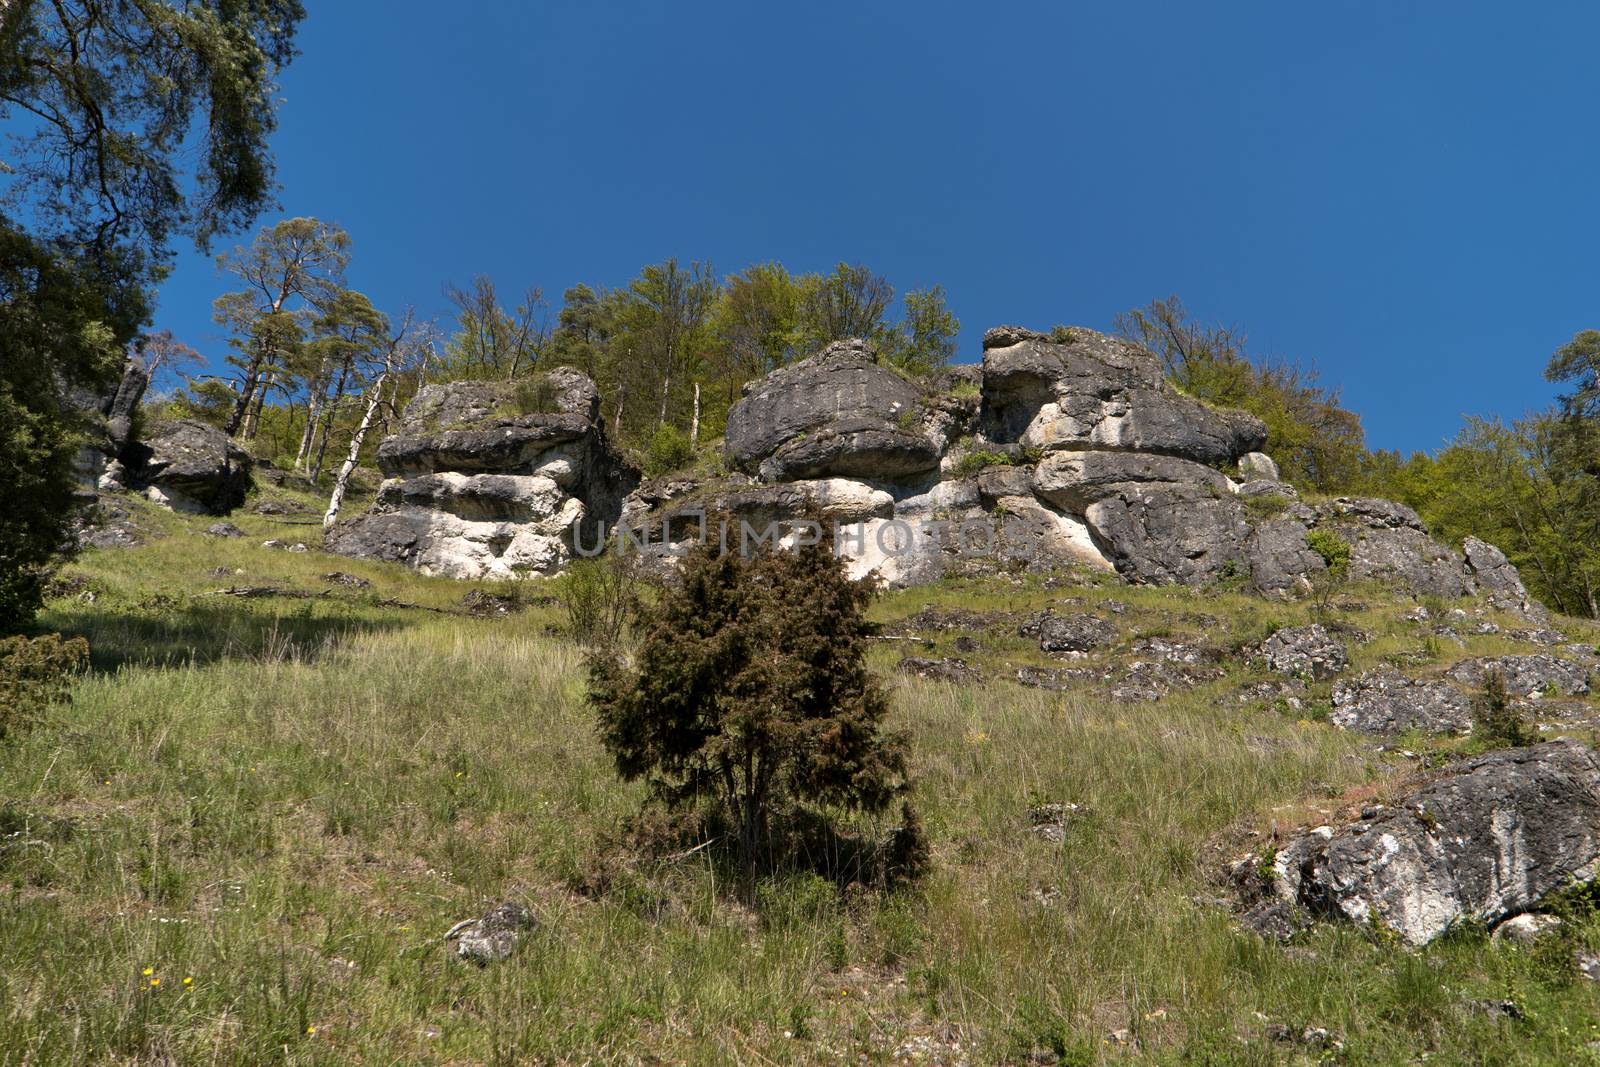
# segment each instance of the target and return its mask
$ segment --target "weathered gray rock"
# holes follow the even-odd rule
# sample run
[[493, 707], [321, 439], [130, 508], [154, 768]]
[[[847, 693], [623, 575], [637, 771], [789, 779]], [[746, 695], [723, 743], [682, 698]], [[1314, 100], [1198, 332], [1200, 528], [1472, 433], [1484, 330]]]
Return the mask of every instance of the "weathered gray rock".
[[227, 522], [213, 523], [207, 528], [206, 534], [210, 536], [229, 538], [243, 537], [243, 531], [234, 524]]
[[1281, 628], [1260, 645], [1259, 654], [1269, 669], [1277, 673], [1323, 681], [1348, 667], [1348, 657], [1344, 647], [1321, 623], [1306, 626]]
[[923, 430], [920, 392], [889, 368], [879, 365], [871, 346], [859, 339], [834, 343], [819, 353], [752, 383], [728, 414], [724, 447], [730, 466], [775, 481], [842, 476], [890, 481], [933, 470], [939, 463], [940, 446]]
[[153, 426], [141, 441], [129, 445], [123, 453], [130, 486], [142, 488], [151, 500], [178, 511], [224, 515], [242, 504], [249, 489], [252, 462], [248, 454], [219, 429], [195, 420], [180, 419]]
[[1117, 630], [1113, 625], [1093, 614], [1081, 613], [1069, 615], [1050, 615], [1039, 623], [1039, 646], [1042, 651], [1053, 653], [1069, 652], [1076, 653], [1087, 652], [1116, 640]]
[[1532, 944], [1540, 938], [1562, 927], [1562, 920], [1557, 916], [1549, 914], [1525, 913], [1506, 920], [1495, 927], [1492, 940], [1524, 945]]
[[483, 966], [508, 959], [524, 934], [534, 928], [535, 920], [529, 908], [514, 902], [505, 902], [492, 909], [479, 919], [456, 924], [446, 935], [446, 942], [454, 944], [454, 956], [459, 960]]
[[1365, 924], [1378, 921], [1411, 944], [1424, 944], [1466, 920], [1489, 925], [1536, 908], [1550, 893], [1594, 880], [1600, 856], [1600, 759], [1588, 747], [1566, 740], [1495, 752], [1454, 765], [1396, 806], [1336, 830], [1325, 827], [1294, 840], [1276, 856], [1274, 892], [1317, 913]]
[[1460, 662], [1446, 672], [1451, 679], [1471, 685], [1482, 686], [1491, 672], [1499, 672], [1509, 695], [1515, 697], [1535, 697], [1551, 694], [1566, 696], [1583, 696], [1590, 692], [1589, 677], [1591, 668], [1586, 664], [1543, 654], [1475, 658]]
[[1153, 454], [1105, 451], [1051, 452], [1041, 459], [1034, 476], [1034, 492], [1041, 498], [1069, 512], [1080, 514], [1095, 542], [1123, 576], [1132, 580], [1160, 583], [1193, 583], [1223, 576], [1244, 566], [1244, 543], [1250, 530], [1222, 474], [1189, 460]]
[[966, 661], [957, 657], [936, 658], [907, 656], [898, 661], [896, 668], [898, 673], [956, 684], [969, 684], [982, 681], [982, 673], [969, 665]]
[[1339, 534], [1351, 547], [1350, 576], [1357, 580], [1379, 580], [1396, 584], [1415, 593], [1451, 598], [1469, 595], [1476, 588], [1460, 556], [1431, 538], [1414, 510], [1402, 504], [1373, 498], [1340, 498], [1318, 508], [1318, 526]]
[[1228, 462], [1266, 442], [1266, 426], [1250, 415], [1211, 409], [1178, 393], [1167, 384], [1159, 360], [1149, 352], [1124, 340], [1073, 326], [1063, 341], [1017, 327], [1000, 327], [987, 332], [984, 339], [982, 428], [989, 440], [1049, 449], [1119, 449], [1167, 454], [1209, 463]]
[[1447, 682], [1410, 678], [1393, 669], [1381, 668], [1335, 686], [1329, 722], [1341, 728], [1368, 734], [1398, 733], [1413, 729], [1428, 733], [1469, 733], [1475, 719], [1472, 699], [1466, 693]]
[[1281, 483], [1281, 474], [1277, 463], [1265, 453], [1252, 451], [1240, 457], [1238, 465], [1241, 477], [1246, 481], [1259, 480], [1275, 483]]
[[1515, 611], [1541, 621], [1547, 618], [1547, 610], [1529, 595], [1517, 570], [1499, 548], [1475, 537], [1467, 537], [1463, 543], [1463, 554], [1479, 589], [1495, 606], [1505, 610]]
[[426, 573], [462, 578], [506, 578], [556, 572], [578, 551], [594, 552], [621, 515], [624, 500], [638, 485], [638, 474], [610, 445], [598, 420], [600, 401], [592, 381], [572, 368], [559, 368], [524, 382], [455, 382], [424, 387], [406, 410], [399, 432], [381, 442], [378, 463], [387, 476], [369, 513], [337, 524], [324, 537], [328, 550], [344, 555], [402, 562]]
[[1276, 497], [1286, 501], [1298, 500], [1298, 491], [1288, 483], [1280, 481], [1264, 479], [1252, 479], [1237, 486], [1234, 490], [1235, 494], [1243, 499]]
[[1243, 547], [1243, 554], [1250, 571], [1252, 585], [1259, 592], [1270, 594], [1289, 594], [1309, 589], [1312, 577], [1327, 570], [1323, 557], [1309, 547], [1306, 526], [1292, 519], [1274, 519], [1255, 523]]

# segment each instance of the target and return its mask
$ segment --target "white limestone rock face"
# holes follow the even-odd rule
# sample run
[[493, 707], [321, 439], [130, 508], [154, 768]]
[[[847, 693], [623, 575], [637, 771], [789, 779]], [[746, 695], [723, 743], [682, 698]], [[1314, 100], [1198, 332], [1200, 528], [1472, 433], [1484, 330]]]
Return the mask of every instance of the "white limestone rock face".
[[[425, 387], [407, 409], [400, 431], [381, 443], [378, 462], [387, 477], [370, 512], [337, 525], [325, 536], [328, 549], [344, 555], [400, 561], [424, 573], [463, 579], [508, 579], [554, 574], [572, 558], [580, 543], [588, 550], [599, 544], [606, 527], [616, 524], [624, 497], [638, 485], [638, 473], [611, 448], [598, 421], [599, 395], [585, 375], [562, 367], [529, 384], [462, 382]], [[517, 410], [531, 403], [542, 410]]]
[[1421, 945], [1468, 921], [1493, 927], [1509, 918], [1538, 908], [1551, 893], [1594, 881], [1600, 858], [1600, 757], [1579, 743], [1565, 740], [1495, 752], [1448, 767], [1434, 781], [1372, 817], [1336, 829], [1320, 828], [1290, 842], [1276, 857], [1274, 890], [1280, 898], [1318, 915], [1364, 924], [1379, 922], [1410, 944]]

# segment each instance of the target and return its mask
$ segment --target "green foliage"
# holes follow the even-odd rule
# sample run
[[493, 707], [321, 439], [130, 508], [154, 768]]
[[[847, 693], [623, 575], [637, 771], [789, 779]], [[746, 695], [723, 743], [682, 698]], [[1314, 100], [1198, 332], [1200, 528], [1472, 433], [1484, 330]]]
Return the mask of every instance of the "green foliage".
[[1217, 405], [1242, 409], [1260, 417], [1270, 431], [1265, 451], [1277, 462], [1285, 479], [1293, 484], [1323, 492], [1344, 491], [1358, 479], [1366, 453], [1359, 417], [1340, 406], [1339, 393], [1318, 385], [1316, 374], [1288, 363], [1253, 359], [1246, 351], [1244, 335], [1236, 328], [1204, 325], [1191, 320], [1181, 301], [1174, 296], [1116, 316], [1117, 333], [1151, 350], [1162, 359], [1171, 382], [1187, 395]]
[[1492, 669], [1485, 674], [1482, 694], [1479, 698], [1475, 726], [1475, 737], [1488, 747], [1519, 747], [1531, 744], [1538, 740], [1538, 730], [1529, 724], [1521, 708], [1512, 701], [1507, 691], [1503, 674], [1499, 669]]
[[1262, 494], [1243, 498], [1241, 503], [1246, 515], [1256, 522], [1270, 520], [1280, 516], [1294, 503], [1289, 498], [1275, 494]]
[[955, 354], [960, 323], [948, 309], [943, 286], [936, 285], [928, 289], [909, 291], [904, 298], [906, 312], [903, 320], [896, 329], [888, 334], [885, 341], [885, 357], [892, 365], [917, 377], [928, 377], [947, 366]]
[[656, 477], [686, 468], [694, 462], [695, 454], [687, 435], [673, 425], [667, 424], [659, 427], [649, 439], [641, 456], [641, 467], [646, 477]]
[[884, 319], [895, 293], [887, 280], [864, 265], [840, 262], [830, 274], [803, 278], [798, 328], [803, 347], [808, 353], [817, 351], [832, 342], [852, 338], [858, 338], [882, 347], [890, 331]]
[[90, 250], [88, 256], [126, 278], [148, 280], [154, 265], [166, 259], [173, 234], [191, 232], [202, 246], [214, 235], [246, 226], [275, 193], [274, 166], [266, 142], [276, 126], [276, 76], [294, 55], [293, 37], [305, 13], [300, 0], [191, 0], [187, 2], [129, 3], [119, 0], [8, 3], [0, 17], [0, 114], [14, 131], [15, 150], [6, 156], [46, 229]]
[[639, 580], [633, 557], [626, 557], [617, 551], [595, 558], [575, 558], [557, 580], [556, 593], [566, 615], [568, 632], [576, 642], [586, 647], [615, 648], [637, 615], [641, 605], [638, 593]]
[[988, 467], [995, 466], [1011, 466], [1017, 464], [1017, 458], [1010, 453], [979, 449], [965, 453], [954, 466], [954, 473], [961, 477], [969, 477]]
[[1348, 542], [1332, 531], [1319, 528], [1310, 530], [1307, 534], [1307, 545], [1322, 558], [1330, 575], [1340, 578], [1347, 576], [1351, 560], [1352, 550]]
[[540, 289], [531, 286], [511, 311], [504, 308], [495, 283], [490, 276], [479, 274], [467, 289], [453, 284], [446, 285], [446, 296], [457, 310], [456, 330], [446, 344], [440, 363], [440, 371], [447, 379], [468, 380], [511, 380], [537, 364], [550, 338], [545, 319], [547, 305]]
[[1049, 332], [1049, 338], [1052, 343], [1069, 345], [1075, 343], [1075, 336], [1070, 328], [1061, 324], [1056, 324]]
[[48, 705], [65, 701], [73, 675], [84, 668], [88, 661], [88, 644], [80, 637], [63, 640], [59, 634], [51, 634], [31, 639], [23, 636], [0, 638], [0, 739], [31, 725]]
[[146, 310], [138, 287], [109, 282], [61, 249], [37, 242], [0, 221], [0, 503], [0, 635], [25, 627], [38, 607], [44, 572], [51, 561], [71, 547], [70, 524], [76, 507], [74, 463], [79, 446], [97, 432], [98, 412], [89, 410], [114, 382], [123, 342], [133, 335]]
[[680, 584], [667, 590], [644, 622], [644, 638], [631, 664], [609, 654], [591, 660], [590, 700], [599, 718], [601, 738], [625, 780], [645, 779], [654, 798], [671, 806], [691, 805], [713, 797], [732, 826], [746, 876], [773, 862], [771, 820], [775, 812], [831, 806], [877, 813], [906, 791], [907, 740], [882, 728], [889, 700], [864, 663], [870, 630], [864, 614], [872, 593], [871, 582], [852, 582], [827, 543], [784, 551], [766, 551], [748, 559], [703, 545], [687, 557]]

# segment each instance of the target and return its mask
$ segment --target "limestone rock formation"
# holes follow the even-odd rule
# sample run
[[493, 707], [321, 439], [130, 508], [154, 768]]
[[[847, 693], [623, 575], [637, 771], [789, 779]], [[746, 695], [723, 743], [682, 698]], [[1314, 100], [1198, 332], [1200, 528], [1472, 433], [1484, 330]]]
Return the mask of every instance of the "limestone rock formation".
[[1466, 660], [1449, 669], [1447, 676], [1457, 681], [1471, 685], [1483, 685], [1491, 673], [1498, 672], [1509, 695], [1513, 697], [1538, 697], [1548, 694], [1566, 696], [1585, 696], [1590, 692], [1588, 664], [1545, 654], [1499, 656]]
[[1594, 880], [1600, 859], [1600, 756], [1581, 744], [1564, 740], [1495, 752], [1450, 767], [1435, 780], [1374, 817], [1337, 828], [1323, 827], [1293, 841], [1274, 857], [1274, 891], [1282, 899], [1320, 914], [1365, 924], [1376, 920], [1411, 944], [1424, 944], [1467, 920], [1491, 926], [1534, 908], [1550, 893]]
[[879, 365], [871, 348], [861, 340], [838, 341], [817, 354], [753, 383], [729, 413], [724, 443], [730, 465], [773, 482], [836, 476], [894, 480], [936, 469], [942, 448], [922, 427], [923, 409], [918, 390], [887, 367]]
[[250, 487], [251, 457], [219, 429], [195, 420], [179, 419], [149, 427], [141, 440], [127, 444], [121, 451], [122, 478], [128, 487], [142, 490], [152, 501], [179, 511], [225, 515], [242, 504]]
[[370, 512], [335, 525], [324, 540], [330, 551], [351, 556], [402, 561], [425, 573], [461, 578], [501, 578], [554, 573], [580, 549], [592, 554], [621, 514], [623, 498], [638, 485], [638, 473], [610, 446], [599, 420], [600, 397], [591, 380], [575, 370], [560, 367], [529, 383], [463, 382], [426, 386], [406, 409], [400, 432], [382, 441], [377, 458], [386, 479]]
[[1058, 338], [1009, 325], [986, 331], [983, 342], [983, 429], [988, 438], [1047, 449], [1108, 448], [1180, 456], [1208, 464], [1232, 462], [1266, 444], [1267, 430], [1259, 420], [1242, 412], [1219, 411], [1183, 396], [1166, 383], [1159, 360], [1150, 352], [1124, 340], [1074, 326]]
[[1458, 597], [1482, 590], [1499, 606], [1539, 617], [1514, 568], [1491, 546], [1473, 542], [1465, 556], [1433, 541], [1409, 507], [1352, 497], [1313, 505], [1301, 501], [1265, 453], [1266, 427], [1254, 416], [1201, 404], [1171, 387], [1156, 356], [1121, 339], [1077, 327], [1042, 333], [1007, 325], [987, 331], [982, 365], [953, 368], [931, 382], [914, 382], [881, 363], [869, 343], [848, 339], [748, 384], [728, 415], [724, 444], [727, 474], [715, 477], [666, 476], [641, 485], [604, 439], [594, 385], [576, 371], [558, 370], [542, 379], [543, 403], [527, 409], [527, 386], [467, 382], [429, 387], [409, 406], [401, 431], [381, 444], [379, 462], [388, 479], [371, 514], [338, 526], [328, 538], [335, 552], [400, 560], [434, 573], [480, 578], [552, 573], [570, 557], [577, 540], [597, 546], [602, 522], [622, 550], [642, 551], [661, 567], [699, 537], [721, 537], [730, 547], [799, 537], [810, 520], [831, 526], [853, 572], [901, 585], [1006, 570], [1076, 565], [1116, 572], [1132, 582], [1199, 584], [1231, 579], [1272, 597], [1306, 593], [1328, 568], [1311, 532], [1328, 531], [1349, 544], [1352, 577], [1387, 582], [1416, 595]]
[[1359, 678], [1335, 686], [1332, 697], [1334, 706], [1328, 720], [1334, 725], [1352, 731], [1374, 734], [1398, 733], [1414, 729], [1426, 733], [1469, 733], [1474, 723], [1473, 703], [1467, 693], [1445, 681], [1411, 678], [1389, 667], [1363, 673]]
[[1348, 665], [1348, 655], [1343, 645], [1320, 623], [1306, 626], [1286, 627], [1278, 630], [1262, 643], [1259, 653], [1266, 666], [1274, 672], [1310, 679], [1314, 681], [1324, 680], [1344, 670]]

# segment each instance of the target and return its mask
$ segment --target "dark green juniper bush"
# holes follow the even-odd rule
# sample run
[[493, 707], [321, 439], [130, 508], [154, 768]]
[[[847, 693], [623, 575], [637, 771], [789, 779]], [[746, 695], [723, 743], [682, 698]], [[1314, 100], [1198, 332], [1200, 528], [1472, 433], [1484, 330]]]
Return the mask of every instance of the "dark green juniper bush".
[[864, 662], [870, 628], [864, 613], [873, 595], [873, 583], [851, 581], [827, 542], [786, 551], [768, 550], [747, 558], [703, 545], [687, 556], [681, 577], [644, 621], [643, 639], [631, 663], [610, 650], [590, 658], [590, 701], [599, 714], [601, 737], [625, 780], [645, 779], [654, 799], [674, 808], [714, 803], [733, 828], [732, 836], [747, 879], [774, 865], [774, 816], [814, 815], [827, 806], [879, 814], [907, 792], [907, 738], [883, 728], [890, 701]]

